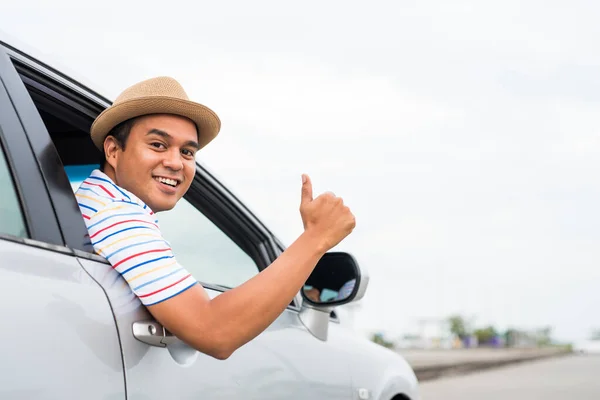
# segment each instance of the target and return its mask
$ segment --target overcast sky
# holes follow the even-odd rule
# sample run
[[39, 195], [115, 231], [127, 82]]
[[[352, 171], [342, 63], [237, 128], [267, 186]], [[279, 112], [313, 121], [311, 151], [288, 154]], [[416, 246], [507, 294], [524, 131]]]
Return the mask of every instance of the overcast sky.
[[383, 330], [396, 335], [411, 330], [417, 317], [442, 317], [455, 312], [477, 317], [476, 323], [529, 328], [551, 324], [560, 340], [586, 337], [593, 326], [600, 326], [600, 176], [600, 23], [600, 6], [594, 1], [348, 1], [234, 1], [191, 2], [182, 0], [137, 2], [106, 0], [99, 2], [26, 0], [1, 4], [0, 28], [59, 61], [112, 99], [125, 87], [152, 76], [169, 75], [181, 81], [191, 98], [213, 108], [223, 121], [221, 134], [198, 157], [244, 200], [287, 245], [300, 234], [302, 227], [298, 212], [301, 172], [310, 173], [317, 193], [328, 189], [343, 197], [358, 218], [356, 230], [338, 249], [352, 252], [371, 276], [371, 284], [356, 320], [360, 331]]

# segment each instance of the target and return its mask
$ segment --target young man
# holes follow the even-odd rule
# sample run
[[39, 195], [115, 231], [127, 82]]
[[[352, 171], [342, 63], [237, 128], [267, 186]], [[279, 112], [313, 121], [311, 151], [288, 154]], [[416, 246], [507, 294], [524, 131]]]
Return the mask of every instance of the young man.
[[340, 198], [329, 192], [313, 198], [311, 180], [303, 174], [300, 209], [304, 232], [273, 264], [245, 283], [218, 296], [211, 300], [201, 285], [176, 259], [160, 230], [155, 213], [172, 209], [190, 187], [196, 170], [195, 153], [216, 137], [220, 129], [220, 121], [215, 113], [203, 105], [190, 101], [178, 82], [169, 77], [159, 77], [141, 82], [125, 90], [94, 122], [91, 129], [92, 140], [105, 156], [103, 168], [94, 171], [82, 184], [76, 194], [95, 251], [107, 259], [120, 274], [158, 322], [180, 339], [199, 351], [220, 359], [226, 359], [237, 349], [265, 330], [285, 309], [306, 281], [319, 259], [329, 250], [351, 233], [355, 226], [354, 216]]

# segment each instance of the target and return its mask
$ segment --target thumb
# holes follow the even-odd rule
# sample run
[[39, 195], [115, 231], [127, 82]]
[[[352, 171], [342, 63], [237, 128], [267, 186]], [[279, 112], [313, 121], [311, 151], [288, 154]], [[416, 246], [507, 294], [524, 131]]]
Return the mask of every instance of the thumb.
[[310, 178], [305, 174], [302, 175], [302, 179], [303, 185], [302, 183], [301, 200], [301, 204], [305, 204], [313, 200], [313, 196], [312, 185]]

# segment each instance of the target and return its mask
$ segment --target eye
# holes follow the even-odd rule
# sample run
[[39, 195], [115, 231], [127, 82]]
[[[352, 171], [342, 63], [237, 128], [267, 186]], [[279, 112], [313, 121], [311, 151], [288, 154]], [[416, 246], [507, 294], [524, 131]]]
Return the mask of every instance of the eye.
[[194, 156], [194, 152], [188, 149], [184, 149], [183, 151], [182, 149], [182, 153], [186, 156], [192, 157]]
[[159, 142], [152, 142], [150, 145], [158, 149], [165, 148], [166, 150], [166, 146], [163, 143]]

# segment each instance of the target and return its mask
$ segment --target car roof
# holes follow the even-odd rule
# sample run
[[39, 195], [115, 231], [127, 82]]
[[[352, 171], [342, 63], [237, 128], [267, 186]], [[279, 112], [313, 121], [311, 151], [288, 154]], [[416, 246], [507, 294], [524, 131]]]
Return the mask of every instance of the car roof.
[[61, 63], [57, 58], [49, 54], [44, 53], [32, 45], [0, 29], [0, 45], [4, 45], [22, 54], [40, 64], [67, 78], [74, 83], [93, 92], [96, 95], [107, 101], [112, 102], [102, 93], [108, 93], [108, 91], [100, 85], [78, 72]]

